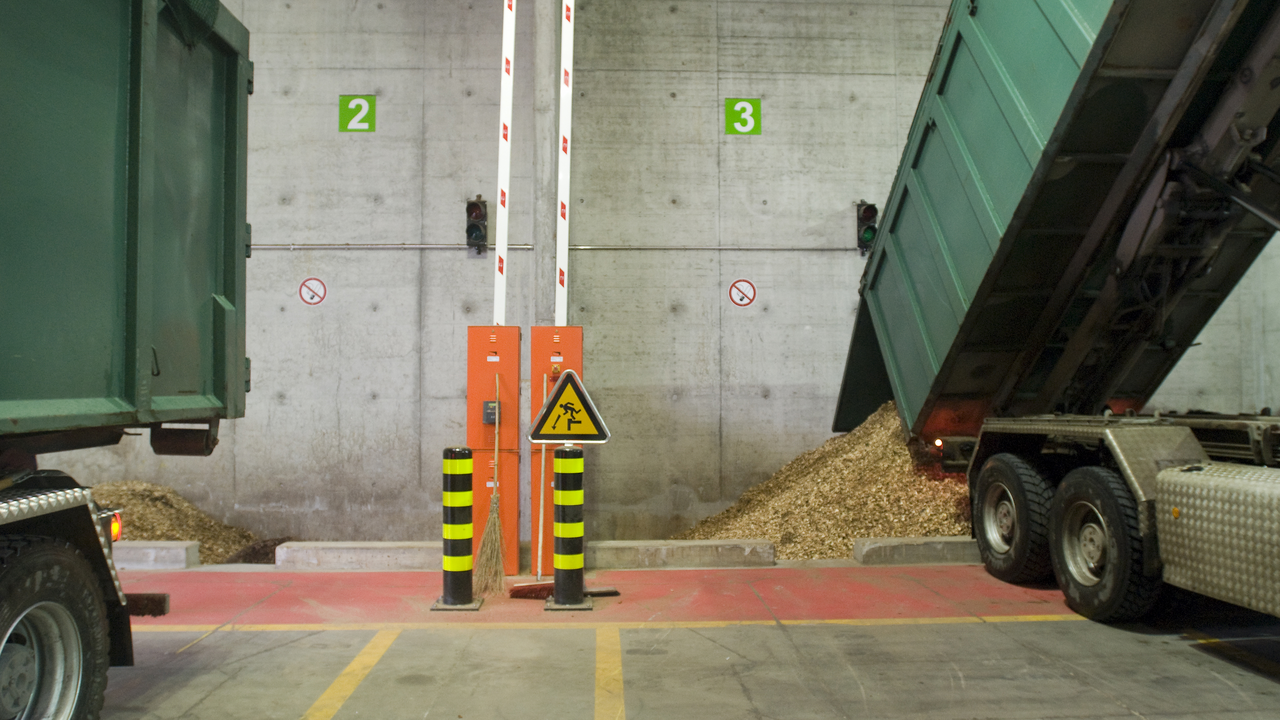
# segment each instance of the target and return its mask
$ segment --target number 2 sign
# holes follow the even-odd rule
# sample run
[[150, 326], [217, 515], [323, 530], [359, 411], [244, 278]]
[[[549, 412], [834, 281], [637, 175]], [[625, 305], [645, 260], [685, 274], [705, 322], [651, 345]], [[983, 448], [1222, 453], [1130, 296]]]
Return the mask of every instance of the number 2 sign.
[[761, 134], [761, 101], [758, 97], [754, 99], [738, 98], [726, 98], [725, 103], [725, 135]]
[[339, 132], [374, 132], [376, 115], [376, 95], [340, 95], [339, 108]]

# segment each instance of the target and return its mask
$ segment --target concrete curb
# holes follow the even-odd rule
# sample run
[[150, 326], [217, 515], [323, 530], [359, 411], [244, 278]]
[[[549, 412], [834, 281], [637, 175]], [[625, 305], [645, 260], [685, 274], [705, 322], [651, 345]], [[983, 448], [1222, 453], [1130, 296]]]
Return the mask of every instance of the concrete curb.
[[308, 569], [321, 570], [435, 570], [441, 569], [442, 542], [286, 542], [276, 548], [276, 568], [282, 570]]
[[600, 541], [587, 543], [584, 560], [587, 569], [676, 568], [770, 567], [775, 565], [775, 550], [773, 544], [765, 540], [742, 540], [644, 541]]
[[855, 540], [853, 558], [862, 565], [956, 564], [980, 564], [981, 560], [975, 540], [967, 537], [923, 537], [919, 538], [872, 538]]
[[[773, 544], [764, 539], [680, 541], [666, 540], [598, 541], [586, 543], [584, 562], [588, 570], [622, 569], [739, 568], [783, 566], [957, 564], [980, 564], [976, 542], [969, 537], [926, 537], [922, 538], [872, 538], [855, 540], [852, 558], [821, 561], [778, 561]], [[275, 566], [260, 566], [262, 570], [375, 571], [438, 571], [441, 563], [441, 542], [349, 542], [288, 542], [277, 547]], [[129, 570], [166, 570], [199, 567], [197, 542], [158, 542], [124, 541], [115, 543], [113, 552], [118, 568]], [[522, 566], [528, 562], [528, 549], [522, 546]]]
[[199, 543], [194, 541], [119, 541], [112, 544], [112, 556], [117, 568], [127, 570], [185, 569], [199, 566]]

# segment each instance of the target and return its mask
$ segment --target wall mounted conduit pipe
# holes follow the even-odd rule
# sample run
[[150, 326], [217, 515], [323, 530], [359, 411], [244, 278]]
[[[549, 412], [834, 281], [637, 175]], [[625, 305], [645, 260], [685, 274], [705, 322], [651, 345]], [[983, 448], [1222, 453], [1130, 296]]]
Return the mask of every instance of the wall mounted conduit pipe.
[[[783, 247], [779, 246], [759, 247], [737, 246], [618, 246], [596, 245], [570, 245], [569, 250], [598, 251], [679, 251], [776, 252], [857, 252], [857, 247]], [[252, 250], [286, 250], [290, 251], [335, 250], [464, 250], [468, 247], [464, 244], [391, 244], [371, 243], [367, 244], [305, 243], [294, 243], [290, 244], [256, 244], [251, 246]], [[514, 250], [533, 250], [532, 244], [509, 244], [508, 248]]]

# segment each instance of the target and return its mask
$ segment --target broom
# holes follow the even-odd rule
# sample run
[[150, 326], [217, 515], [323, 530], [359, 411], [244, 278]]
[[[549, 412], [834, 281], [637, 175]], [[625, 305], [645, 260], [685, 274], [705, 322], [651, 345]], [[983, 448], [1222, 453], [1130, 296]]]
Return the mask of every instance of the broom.
[[[542, 506], [543, 491], [542, 484], [545, 480], [545, 457], [546, 443], [542, 447], [541, 479], [539, 491], [540, 495], [539, 506], [539, 537], [537, 551], [537, 581], [530, 583], [516, 583], [509, 589], [509, 597], [515, 599], [535, 599], [544, 600], [551, 597], [554, 593], [554, 581], [543, 581], [542, 566], [543, 511]], [[619, 591], [613, 587], [603, 587], [599, 588], [584, 588], [584, 596], [593, 597], [608, 597], [620, 595]], [[544, 374], [544, 399], [546, 395], [546, 385], [547, 379]]]
[[[545, 513], [543, 504], [545, 499], [545, 476], [546, 444], [542, 443], [541, 452], [538, 513], [538, 537], [535, 566], [536, 570], [536, 581], [532, 583], [515, 583], [509, 591], [509, 597], [519, 599], [545, 599], [551, 597], [554, 591], [554, 583], [550, 581], [543, 581], [543, 567], [542, 562]], [[543, 398], [545, 402], [547, 394], [547, 374], [543, 376]]]
[[476, 594], [489, 595], [503, 591], [504, 564], [502, 531], [499, 513], [498, 476], [501, 408], [499, 399], [500, 375], [495, 375], [495, 434], [493, 487], [490, 500], [488, 517], [480, 541], [473, 573], [473, 587]]

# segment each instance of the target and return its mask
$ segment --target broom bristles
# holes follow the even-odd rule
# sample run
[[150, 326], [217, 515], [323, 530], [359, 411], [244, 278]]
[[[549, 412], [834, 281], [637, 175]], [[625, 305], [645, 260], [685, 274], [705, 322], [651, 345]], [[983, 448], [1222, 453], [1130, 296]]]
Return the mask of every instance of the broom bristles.
[[537, 582], [531, 583], [517, 584], [513, 585], [509, 592], [509, 597], [515, 599], [540, 599], [544, 600], [552, 596], [554, 592], [554, 584], [551, 582]]
[[504, 563], [500, 520], [498, 510], [498, 498], [495, 494], [491, 499], [488, 516], [478, 549], [473, 574], [473, 587], [475, 594], [488, 595], [503, 592]]

